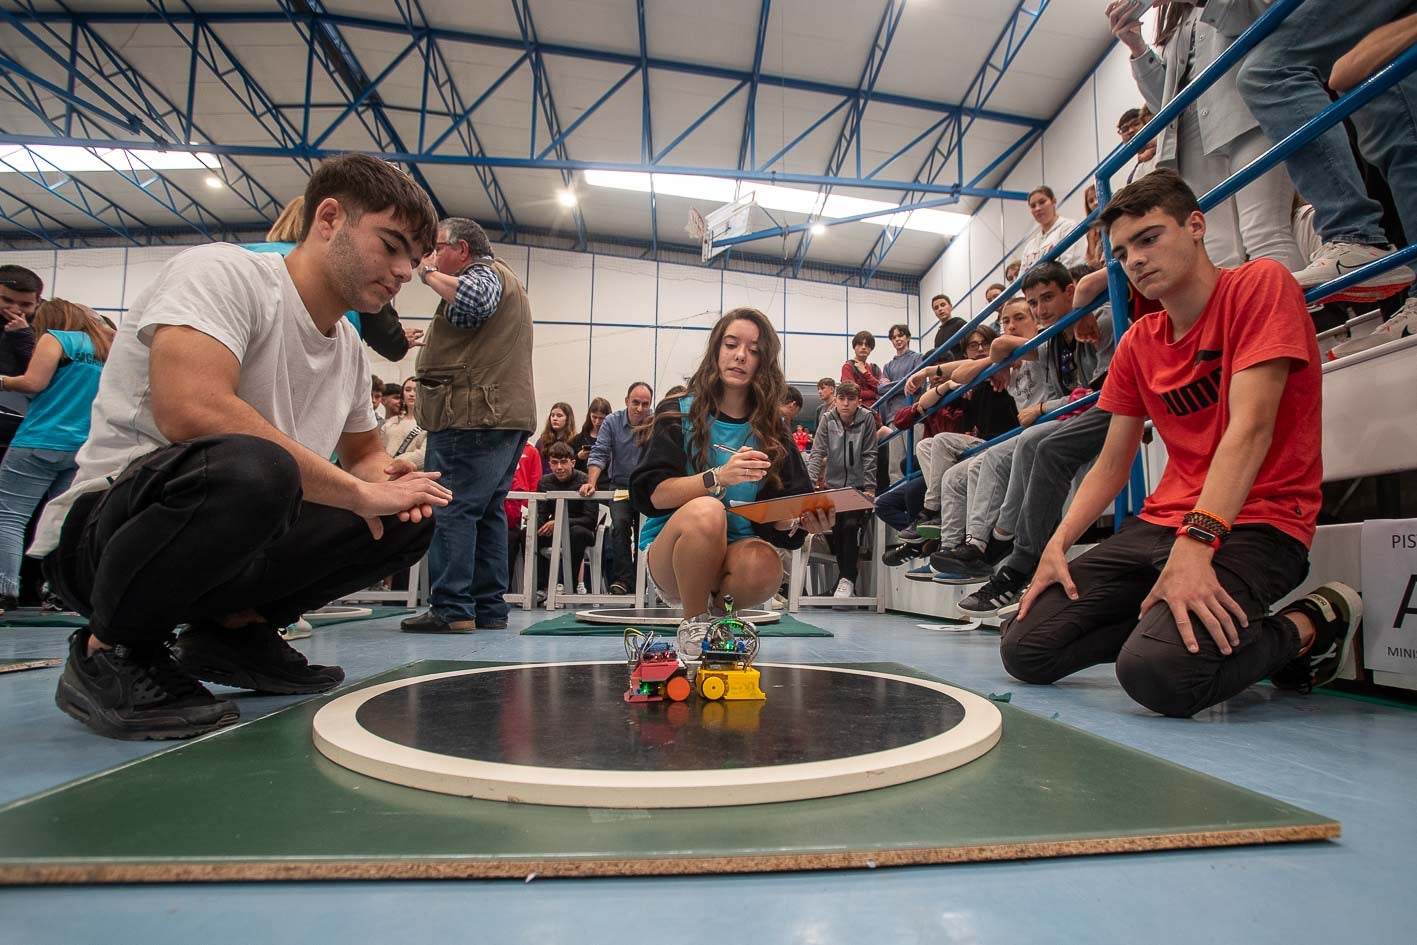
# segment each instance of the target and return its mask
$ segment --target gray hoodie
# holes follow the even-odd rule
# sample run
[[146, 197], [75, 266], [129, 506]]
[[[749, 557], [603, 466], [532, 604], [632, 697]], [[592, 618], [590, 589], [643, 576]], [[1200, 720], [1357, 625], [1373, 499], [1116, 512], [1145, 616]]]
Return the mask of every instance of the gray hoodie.
[[877, 457], [876, 437], [878, 426], [873, 411], [858, 406], [850, 424], [844, 423], [838, 410], [834, 408], [824, 414], [816, 432], [808, 462], [809, 476], [814, 484], [822, 482], [825, 469], [825, 485], [830, 488], [853, 487], [874, 489]]

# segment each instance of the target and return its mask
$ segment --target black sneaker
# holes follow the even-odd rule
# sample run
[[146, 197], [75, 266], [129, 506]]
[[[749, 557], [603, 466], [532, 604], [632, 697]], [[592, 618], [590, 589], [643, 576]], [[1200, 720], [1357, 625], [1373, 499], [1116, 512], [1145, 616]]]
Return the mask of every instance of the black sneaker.
[[983, 556], [986, 561], [992, 565], [997, 565], [1007, 558], [1012, 553], [1014, 546], [1014, 538], [1000, 539], [991, 532]]
[[971, 617], [993, 617], [1003, 608], [1019, 600], [1027, 585], [1028, 577], [1005, 566], [1001, 568], [977, 591], [961, 600], [957, 606], [961, 613]]
[[908, 544], [917, 544], [928, 539], [939, 539], [940, 514], [939, 510], [923, 509], [912, 524], [898, 533], [898, 539]]
[[432, 609], [428, 611], [402, 620], [400, 626], [402, 632], [415, 633], [469, 633], [473, 631], [476, 625], [474, 621], [464, 620], [448, 622], [439, 617]]
[[1308, 650], [1273, 674], [1270, 679], [1276, 688], [1307, 693], [1313, 688], [1328, 683], [1338, 675], [1353, 635], [1361, 622], [1363, 607], [1361, 598], [1356, 590], [1341, 582], [1329, 582], [1316, 588], [1309, 594], [1293, 602], [1286, 610], [1299, 610], [1311, 619], [1315, 627], [1316, 635]]
[[69, 637], [69, 654], [54, 697], [58, 708], [102, 736], [126, 740], [186, 739], [231, 724], [239, 719], [239, 709], [229, 701], [217, 698], [179, 665], [169, 648], [171, 636], [143, 647], [117, 646], [88, 655], [89, 630], [81, 627]]
[[608, 589], [610, 594], [617, 595], [626, 595], [630, 593], [629, 589], [626, 584], [619, 582], [612, 582]]
[[279, 694], [309, 694], [329, 691], [344, 681], [344, 672], [340, 667], [311, 664], [282, 638], [277, 628], [261, 622], [231, 630], [212, 623], [198, 623], [191, 626], [179, 636], [174, 649], [177, 658], [188, 672], [205, 681], [261, 692]]

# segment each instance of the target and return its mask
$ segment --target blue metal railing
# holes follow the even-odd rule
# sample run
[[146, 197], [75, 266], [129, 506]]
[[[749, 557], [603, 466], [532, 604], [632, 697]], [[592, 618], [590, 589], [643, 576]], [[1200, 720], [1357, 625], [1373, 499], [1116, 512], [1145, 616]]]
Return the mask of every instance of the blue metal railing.
[[[1302, 0], [1278, 0], [1129, 141], [1119, 145], [1093, 170], [1100, 209], [1111, 199], [1110, 179], [1153, 138], [1157, 136], [1218, 79], [1273, 31]], [[1204, 211], [1227, 199], [1299, 149], [1417, 69], [1417, 47], [1412, 47], [1198, 200]], [[1119, 262], [1111, 258], [1110, 241], [1104, 229], [1103, 243], [1108, 275], [1108, 292], [1063, 318], [927, 410], [921, 420], [953, 402], [1048, 339], [1057, 335], [1106, 300], [1111, 302], [1114, 334], [1119, 338], [1128, 327], [1127, 282]], [[1307, 291], [1306, 298], [1311, 304], [1417, 258], [1417, 241], [1408, 247]], [[1004, 292], [923, 360], [924, 365], [935, 361], [1002, 307], [1003, 301], [1018, 292], [1025, 274], [1021, 272]], [[1056, 259], [1087, 232], [1100, 213], [1098, 209], [1073, 228], [1039, 262]], [[1020, 426], [963, 453], [961, 460], [1024, 432]], [[1040, 417], [1036, 424], [1096, 402], [1097, 393]], [[906, 435], [909, 455], [913, 453], [913, 426], [888, 435], [881, 443]], [[901, 390], [904, 380], [888, 387], [879, 394], [882, 400]], [[912, 470], [890, 488], [895, 489], [919, 476], [919, 470]], [[1118, 500], [1119, 522], [1125, 493]]]

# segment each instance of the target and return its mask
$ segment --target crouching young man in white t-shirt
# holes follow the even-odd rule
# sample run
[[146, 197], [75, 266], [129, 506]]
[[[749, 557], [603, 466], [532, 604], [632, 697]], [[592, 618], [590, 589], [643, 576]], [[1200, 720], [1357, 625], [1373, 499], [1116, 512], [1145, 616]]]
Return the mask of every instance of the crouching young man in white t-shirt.
[[[419, 560], [430, 542], [432, 508], [447, 504], [449, 493], [436, 478], [384, 452], [368, 395], [369, 366], [345, 311], [376, 311], [391, 299], [435, 241], [436, 214], [426, 194], [404, 172], [371, 157], [345, 156], [326, 161], [310, 179], [305, 195], [305, 239], [287, 256], [253, 253], [228, 244], [200, 246], [174, 257], [127, 313], [109, 356], [73, 487], [47, 506], [30, 553], [44, 558], [51, 588], [91, 623], [74, 633], [56, 697], [59, 708], [102, 735], [126, 739], [190, 737], [237, 720], [235, 704], [213, 696], [198, 679], [274, 693], [316, 693], [335, 687], [345, 676], [340, 668], [311, 665], [279, 636], [278, 629], [326, 603]], [[173, 644], [177, 625], [190, 625]]]

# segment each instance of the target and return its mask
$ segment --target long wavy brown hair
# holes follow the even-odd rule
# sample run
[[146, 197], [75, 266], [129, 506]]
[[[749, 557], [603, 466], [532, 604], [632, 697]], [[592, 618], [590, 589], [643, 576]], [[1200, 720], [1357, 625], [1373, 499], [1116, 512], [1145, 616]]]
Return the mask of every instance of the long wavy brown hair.
[[[540, 436], [538, 446], [541, 452], [545, 453], [553, 442], [569, 442], [574, 434], [574, 411], [568, 403], [558, 402], [553, 404], [548, 413], [545, 424]], [[551, 428], [550, 411], [561, 410], [565, 418], [565, 422], [559, 434]]]
[[[759, 362], [750, 385], [748, 422], [759, 449], [767, 455], [771, 464], [763, 483], [775, 489], [781, 486], [780, 468], [788, 453], [782, 442], [783, 428], [779, 407], [784, 398], [787, 386], [780, 363], [781, 343], [769, 319], [759, 310], [747, 307], [734, 309], [722, 315], [711, 331], [703, 360], [689, 380], [687, 395], [694, 397], [688, 414], [693, 435], [690, 457], [696, 468], [706, 469], [719, 464], [712, 455], [711, 414], [716, 414], [724, 390], [717, 363], [729, 325], [736, 321], [748, 320], [759, 330], [758, 348]], [[659, 416], [680, 418], [684, 415], [676, 409]]]
[[105, 361], [110, 350], [111, 334], [98, 315], [88, 307], [62, 299], [45, 300], [36, 308], [33, 325], [36, 333], [52, 331], [74, 331], [87, 333], [94, 348], [95, 358], [99, 361]]

